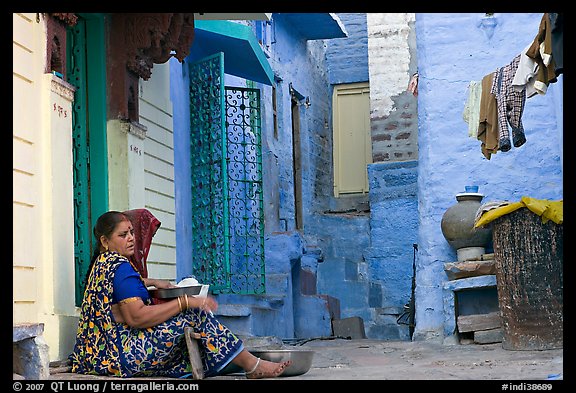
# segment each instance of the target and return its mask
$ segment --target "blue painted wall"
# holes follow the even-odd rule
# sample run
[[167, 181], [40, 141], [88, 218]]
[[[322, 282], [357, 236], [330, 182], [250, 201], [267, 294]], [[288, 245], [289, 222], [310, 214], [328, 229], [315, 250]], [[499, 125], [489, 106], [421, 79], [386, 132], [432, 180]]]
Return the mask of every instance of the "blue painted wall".
[[542, 199], [563, 199], [562, 148], [561, 139], [562, 125], [557, 116], [561, 113], [562, 88], [551, 84], [546, 95], [527, 99], [522, 119], [527, 141], [524, 145], [504, 153], [499, 152], [488, 161], [481, 153], [479, 140], [468, 137], [467, 126], [462, 117], [469, 80], [480, 81], [484, 76], [507, 64], [529, 44], [537, 35], [542, 13], [495, 13], [495, 29], [483, 27], [484, 13], [451, 14], [432, 13], [428, 14], [416, 14], [416, 27], [419, 80], [418, 108], [419, 136], [418, 190], [419, 200], [419, 250], [417, 258], [416, 317], [415, 340], [442, 337], [443, 313], [442, 301], [443, 263], [457, 260], [456, 255], [442, 235], [440, 224], [443, 213], [456, 202], [455, 194], [463, 191], [466, 184], [477, 184], [485, 196], [484, 201], [506, 200], [517, 201], [524, 195]]
[[[410, 297], [413, 253], [412, 244], [417, 242], [416, 325], [415, 339], [442, 338], [444, 321], [442, 284], [446, 279], [442, 264], [456, 260], [456, 255], [442, 235], [440, 224], [443, 213], [456, 202], [455, 194], [463, 191], [465, 185], [478, 184], [486, 200], [518, 200], [524, 195], [546, 199], [562, 199], [562, 128], [563, 94], [561, 82], [551, 85], [547, 95], [528, 98], [523, 117], [527, 140], [525, 145], [505, 153], [500, 152], [487, 161], [481, 153], [479, 141], [469, 137], [462, 115], [469, 81], [477, 80], [512, 60], [536, 35], [542, 14], [495, 14], [496, 26], [492, 32], [482, 26], [483, 14], [416, 14], [416, 33], [419, 79], [418, 112], [418, 136], [419, 160], [400, 163], [379, 163], [369, 166], [370, 195], [363, 198], [336, 199], [332, 195], [332, 85], [369, 80], [365, 14], [338, 14], [351, 37], [326, 41], [307, 41], [295, 35], [293, 26], [274, 13], [276, 41], [270, 63], [276, 75], [278, 138], [273, 136], [272, 87], [262, 85], [264, 178], [266, 223], [266, 259], [270, 291], [288, 296], [267, 333], [288, 337], [292, 328], [304, 336], [325, 335], [326, 318], [335, 315], [315, 298], [292, 299], [288, 293], [301, 285], [300, 276], [317, 278], [317, 293], [338, 298], [342, 318], [357, 316], [363, 317], [368, 338], [407, 339], [407, 328], [396, 325], [396, 317]], [[171, 59], [171, 91], [174, 110], [176, 205], [177, 273], [180, 278], [191, 274], [189, 134], [187, 75], [181, 64]], [[302, 145], [303, 195], [305, 230], [302, 236], [294, 231], [294, 183], [292, 169], [292, 151], [290, 85], [301, 95], [310, 98], [311, 107], [299, 106]], [[352, 214], [331, 214], [348, 208], [356, 209]], [[357, 215], [368, 202], [370, 213]], [[293, 273], [295, 268], [307, 271]]]
[[326, 56], [329, 81], [332, 85], [347, 83], [364, 82], [369, 80], [368, 63], [368, 43], [366, 14], [362, 13], [338, 13], [337, 15], [345, 26], [348, 36], [347, 38], [337, 39], [330, 40], [327, 47]]
[[173, 106], [174, 142], [174, 168], [175, 197], [176, 251], [176, 265], [177, 281], [192, 274], [192, 211], [190, 194], [191, 190], [190, 145], [190, 120], [188, 87], [189, 83], [188, 68], [186, 63], [179, 63], [177, 59], [170, 58], [170, 93]]
[[369, 165], [368, 170], [370, 185], [370, 246], [364, 254], [369, 267], [370, 287], [368, 306], [373, 309], [373, 319], [366, 324], [369, 328], [368, 335], [372, 338], [409, 340], [409, 325], [397, 323], [397, 319], [409, 302], [412, 294], [412, 280], [414, 273], [414, 246], [418, 237], [418, 210], [417, 187], [418, 161], [405, 161], [403, 162], [382, 162]]
[[[397, 317], [404, 311], [403, 306], [410, 301], [412, 282], [414, 253], [413, 244], [417, 242], [418, 231], [417, 198], [417, 161], [379, 162], [367, 166], [370, 191], [365, 201], [358, 197], [358, 202], [365, 203], [367, 214], [341, 214], [318, 220], [320, 224], [315, 228], [322, 241], [323, 249], [326, 255], [325, 260], [319, 267], [319, 287], [323, 293], [328, 293], [340, 299], [342, 318], [358, 316], [363, 319], [366, 337], [380, 339], [409, 339], [408, 325], [397, 324]], [[337, 84], [369, 81], [367, 21], [366, 14], [350, 14], [338, 13], [350, 36], [345, 39], [334, 39], [329, 41], [326, 54], [330, 83]], [[403, 93], [397, 100], [397, 107], [404, 110], [391, 113], [389, 122], [395, 121], [397, 116], [412, 112], [414, 97], [408, 93]], [[354, 205], [354, 199], [342, 197], [332, 204], [341, 210], [354, 209], [362, 211], [361, 205]], [[372, 133], [376, 128], [385, 126], [375, 124], [373, 118]], [[406, 128], [406, 118], [399, 124]]]
[[[267, 284], [267, 298], [220, 295], [218, 300], [222, 306], [221, 319], [234, 330], [246, 333], [292, 337], [295, 331], [300, 337], [327, 336], [331, 334], [331, 304], [337, 304], [312, 292], [300, 297], [293, 289], [305, 287], [311, 276], [315, 277], [318, 257], [303, 240], [301, 234], [295, 231], [294, 186], [292, 143], [291, 87], [301, 99], [299, 106], [302, 164], [302, 197], [306, 222], [311, 212], [326, 209], [325, 196], [332, 193], [331, 171], [325, 170], [331, 166], [331, 145], [326, 142], [331, 136], [330, 118], [331, 114], [331, 88], [327, 80], [327, 68], [325, 62], [325, 48], [322, 41], [308, 41], [298, 34], [292, 23], [280, 14], [274, 14], [274, 54], [268, 59], [276, 77], [276, 117], [278, 121], [278, 135], [273, 134], [272, 87], [259, 84], [262, 100], [262, 130], [264, 193], [266, 232], [265, 245]], [[187, 66], [171, 61], [171, 92], [174, 109], [175, 162], [177, 266], [177, 276], [181, 278], [191, 274], [191, 223], [190, 190], [189, 110]], [[264, 308], [271, 311], [265, 315], [259, 315], [255, 325], [246, 322], [244, 317]], [[246, 81], [227, 75], [227, 84], [240, 86]], [[247, 311], [245, 305], [253, 305], [252, 311]], [[306, 270], [303, 280], [300, 269]], [[306, 97], [311, 106], [304, 105]]]

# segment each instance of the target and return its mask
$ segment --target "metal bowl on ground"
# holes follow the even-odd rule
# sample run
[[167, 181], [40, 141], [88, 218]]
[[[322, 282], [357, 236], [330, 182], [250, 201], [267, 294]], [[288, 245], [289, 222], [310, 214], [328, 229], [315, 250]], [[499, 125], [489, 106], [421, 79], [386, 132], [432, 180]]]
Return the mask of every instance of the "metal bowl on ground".
[[285, 349], [272, 349], [270, 350], [249, 350], [252, 354], [264, 360], [276, 362], [282, 362], [290, 360], [291, 364], [287, 367], [281, 375], [283, 377], [293, 376], [305, 374], [311, 368], [314, 352], [313, 350]]

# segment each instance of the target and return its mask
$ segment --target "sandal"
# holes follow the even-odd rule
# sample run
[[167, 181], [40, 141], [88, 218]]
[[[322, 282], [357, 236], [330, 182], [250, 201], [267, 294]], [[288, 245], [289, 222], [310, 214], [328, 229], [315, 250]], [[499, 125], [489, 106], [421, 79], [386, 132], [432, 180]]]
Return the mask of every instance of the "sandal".
[[263, 362], [268, 363], [275, 366], [275, 368], [265, 367], [269, 369], [263, 369], [264, 363], [261, 363], [262, 359], [257, 357], [257, 361], [255, 365], [250, 371], [246, 371], [245, 374], [248, 379], [272, 378], [280, 376], [284, 371], [291, 363], [291, 361], [287, 361], [282, 363], [277, 363], [263, 360]]

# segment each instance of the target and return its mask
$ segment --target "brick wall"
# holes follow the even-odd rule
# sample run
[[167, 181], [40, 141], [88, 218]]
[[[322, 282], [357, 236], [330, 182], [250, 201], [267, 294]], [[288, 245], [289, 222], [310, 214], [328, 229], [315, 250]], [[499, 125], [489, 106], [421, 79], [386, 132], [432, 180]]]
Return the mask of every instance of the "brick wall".
[[407, 91], [408, 84], [411, 76], [416, 70], [414, 19], [414, 14], [404, 13], [368, 13], [367, 18], [368, 48], [370, 81], [371, 119], [373, 162], [418, 160], [418, 153], [417, 98]]

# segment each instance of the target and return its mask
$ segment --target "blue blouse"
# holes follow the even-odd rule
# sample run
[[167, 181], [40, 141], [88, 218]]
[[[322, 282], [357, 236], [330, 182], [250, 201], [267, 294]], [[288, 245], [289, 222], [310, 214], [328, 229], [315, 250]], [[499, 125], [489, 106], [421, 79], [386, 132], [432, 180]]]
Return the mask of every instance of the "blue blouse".
[[129, 262], [124, 262], [119, 265], [115, 273], [113, 283], [113, 305], [124, 299], [135, 297], [140, 297], [146, 304], [150, 297], [150, 296], [146, 287], [143, 282], [140, 275], [132, 266]]

